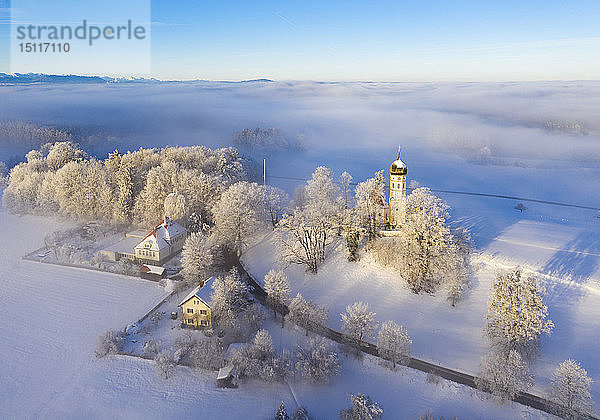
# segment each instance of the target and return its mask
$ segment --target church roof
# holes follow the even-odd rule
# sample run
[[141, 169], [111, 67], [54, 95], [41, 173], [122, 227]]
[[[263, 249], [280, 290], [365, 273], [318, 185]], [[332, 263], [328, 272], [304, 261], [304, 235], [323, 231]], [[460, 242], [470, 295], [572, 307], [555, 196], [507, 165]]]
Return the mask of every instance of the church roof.
[[405, 163], [400, 159], [400, 153], [401, 155], [400, 146], [398, 150], [398, 155], [397, 159], [393, 162], [392, 163], [390, 167], [390, 174], [393, 175], [405, 175], [407, 172], [407, 167]]

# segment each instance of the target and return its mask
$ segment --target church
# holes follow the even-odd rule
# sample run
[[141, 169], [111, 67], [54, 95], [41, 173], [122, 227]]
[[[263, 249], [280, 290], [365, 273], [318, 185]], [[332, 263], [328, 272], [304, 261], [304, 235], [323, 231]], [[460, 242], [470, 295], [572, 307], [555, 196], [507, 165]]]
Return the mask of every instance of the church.
[[399, 146], [397, 159], [391, 163], [390, 170], [390, 188], [389, 203], [383, 202], [380, 216], [384, 223], [390, 229], [380, 231], [381, 236], [389, 236], [393, 235], [395, 229], [399, 227], [405, 215], [406, 186], [407, 166], [401, 159], [401, 150]]

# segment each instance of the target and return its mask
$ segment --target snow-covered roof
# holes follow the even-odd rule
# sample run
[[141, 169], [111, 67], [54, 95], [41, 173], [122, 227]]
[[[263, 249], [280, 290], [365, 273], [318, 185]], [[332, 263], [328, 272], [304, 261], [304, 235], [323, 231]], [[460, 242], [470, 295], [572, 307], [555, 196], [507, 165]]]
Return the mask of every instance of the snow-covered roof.
[[398, 150], [398, 155], [397, 159], [393, 162], [392, 163], [390, 167], [390, 173], [393, 175], [402, 175], [407, 173], [407, 167], [405, 163], [400, 159], [400, 153], [401, 155], [400, 146]]
[[139, 270], [145, 273], [148, 273], [160, 275], [162, 276], [166, 270], [164, 267], [157, 266], [148, 264], [144, 264]]
[[124, 253], [133, 254], [134, 248], [139, 242], [139, 238], [127, 237], [103, 249], [106, 251], [117, 252]]
[[162, 223], [158, 225], [140, 242], [134, 247], [137, 249], [148, 249], [154, 251], [160, 251], [160, 250], [171, 246], [171, 240], [185, 233], [186, 229], [177, 223], [166, 217], [165, 218]]
[[229, 377], [233, 369], [233, 365], [230, 364], [226, 366], [221, 368], [220, 368], [217, 376], [217, 380], [225, 379]]
[[211, 287], [209, 284], [215, 277], [210, 277], [209, 279], [205, 280], [203, 284], [200, 285], [195, 288], [180, 302], [178, 306], [182, 305], [193, 297], [196, 297], [203, 301], [207, 306], [211, 306], [209, 304]]

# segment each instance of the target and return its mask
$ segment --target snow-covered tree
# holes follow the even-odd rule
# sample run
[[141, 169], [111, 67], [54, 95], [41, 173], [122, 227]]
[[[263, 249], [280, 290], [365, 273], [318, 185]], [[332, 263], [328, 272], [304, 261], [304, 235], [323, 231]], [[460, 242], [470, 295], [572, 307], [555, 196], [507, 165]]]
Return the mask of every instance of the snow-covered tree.
[[79, 149], [71, 142], [57, 142], [53, 144], [44, 146], [49, 146], [49, 150], [46, 158], [46, 162], [49, 168], [55, 171], [61, 168], [69, 162], [78, 162], [84, 160], [87, 156], [85, 152]]
[[275, 228], [285, 211], [289, 202], [289, 197], [286, 192], [279, 188], [268, 185], [262, 187], [263, 189], [264, 204], [271, 221], [272, 227]]
[[297, 359], [296, 368], [303, 378], [311, 383], [318, 384], [328, 383], [333, 377], [338, 375], [341, 369], [341, 365], [337, 354], [329, 343], [323, 337], [317, 337], [309, 340], [308, 346], [298, 346], [297, 351]]
[[447, 224], [448, 207], [443, 201], [433, 195], [425, 188], [418, 188], [407, 197], [405, 219], [398, 229], [398, 236], [391, 238], [380, 238], [371, 242], [368, 249], [378, 263], [396, 268], [414, 293], [426, 292], [434, 293], [442, 283], [449, 288], [450, 303], [456, 303], [468, 281], [470, 270], [468, 254], [469, 249], [464, 242], [467, 231], [459, 228], [453, 236]]
[[508, 353], [500, 352], [491, 353], [482, 357], [480, 364], [480, 369], [479, 374], [475, 381], [478, 388], [489, 392], [501, 399], [513, 399], [518, 393], [523, 392], [533, 385], [533, 377], [529, 372], [529, 367], [527, 363], [516, 350], [510, 350]]
[[461, 300], [465, 289], [469, 287], [469, 278], [472, 273], [470, 262], [470, 257], [473, 247], [470, 234], [465, 228], [458, 228], [453, 234], [453, 239], [448, 248], [446, 253], [447, 257], [443, 259], [446, 267], [447, 299], [453, 307]]
[[296, 297], [292, 299], [288, 307], [289, 311], [287, 318], [290, 323], [295, 324], [305, 329], [307, 337], [309, 328], [326, 324], [329, 318], [329, 311], [324, 307], [319, 305], [314, 302], [305, 300], [299, 292]]
[[437, 257], [441, 256], [446, 249], [450, 238], [450, 230], [446, 223], [448, 216], [448, 206], [440, 199], [436, 197], [426, 188], [418, 188], [407, 197], [406, 206], [406, 218], [399, 228], [402, 241], [402, 246], [399, 250], [402, 256], [402, 270], [401, 274], [415, 293], [424, 292], [433, 292], [441, 281], [436, 275], [436, 267]]
[[203, 230], [203, 225], [201, 217], [198, 213], [194, 212], [192, 212], [188, 217], [186, 221], [186, 224], [188, 232], [192, 233], [199, 232]]
[[250, 237], [265, 225], [265, 213], [262, 198], [263, 194], [260, 188], [256, 183], [238, 182], [227, 189], [221, 196], [212, 209], [213, 219], [215, 223], [214, 232], [221, 243], [227, 246], [239, 258]]
[[504, 350], [510, 350], [514, 349], [528, 354], [535, 349], [541, 333], [550, 334], [554, 326], [551, 320], [547, 319], [548, 312], [547, 307], [543, 302], [543, 290], [539, 285], [535, 278], [522, 276], [521, 270], [516, 269], [509, 272], [498, 275], [493, 285], [493, 292], [489, 302], [487, 318], [487, 332], [494, 344]]
[[341, 174], [340, 179], [340, 183], [342, 187], [343, 196], [344, 202], [344, 208], [347, 209], [349, 208], [349, 199], [350, 187], [353, 177], [347, 172], [345, 171]]
[[274, 420], [289, 420], [289, 416], [286, 410], [284, 402], [282, 401], [275, 415]]
[[348, 254], [348, 261], [353, 262], [358, 261], [359, 257], [358, 248], [359, 250], [359, 234], [352, 226], [348, 226], [346, 230], [346, 243]]
[[341, 212], [341, 200], [329, 169], [324, 167], [318, 167], [304, 188], [303, 201], [301, 206], [296, 206], [291, 214], [281, 220], [278, 226], [280, 241], [280, 257], [283, 261], [294, 264], [305, 265], [309, 272], [316, 273], [320, 264], [325, 260], [325, 251], [329, 241], [329, 236], [338, 223]]
[[377, 340], [377, 344], [379, 355], [392, 362], [395, 369], [397, 363], [407, 363], [410, 357], [410, 350], [412, 342], [405, 327], [396, 323], [393, 321], [387, 321], [381, 325]]
[[281, 309], [285, 305], [285, 301], [289, 298], [290, 285], [286, 275], [282, 270], [277, 270], [271, 269], [264, 278], [265, 286], [265, 291], [267, 294], [267, 301], [273, 308], [275, 318], [278, 310], [276, 309]]
[[207, 337], [201, 337], [193, 341], [189, 351], [189, 355], [188, 356], [191, 366], [196, 369], [215, 370], [219, 369], [225, 365], [225, 353], [222, 345], [215, 340]]
[[564, 408], [564, 412], [560, 416], [576, 419], [581, 415], [586, 416], [591, 416], [595, 415], [590, 388], [593, 381], [588, 375], [586, 370], [582, 368], [578, 362], [568, 359], [560, 364], [553, 374], [549, 392], [550, 399]]
[[164, 379], [168, 379], [174, 373], [176, 368], [176, 364], [173, 359], [172, 355], [166, 350], [158, 353], [155, 359], [155, 364], [156, 368], [161, 375]]
[[233, 352], [231, 362], [238, 377], [260, 378], [266, 381], [272, 381], [277, 379], [276, 360], [271, 335], [265, 330], [259, 330], [254, 338], [251, 342], [246, 344], [236, 351]]
[[365, 229], [370, 240], [374, 239], [385, 223], [383, 207], [385, 203], [383, 171], [380, 171], [375, 174], [375, 177], [359, 183], [356, 187], [355, 197], [356, 203], [356, 209], [360, 222], [361, 226]]
[[122, 351], [125, 340], [125, 334], [121, 331], [112, 330], [108, 330], [103, 333], [97, 338], [94, 352], [96, 357], [100, 358], [105, 356], [109, 354], [114, 354], [118, 353]]
[[255, 303], [250, 305], [243, 310], [236, 321], [236, 326], [235, 337], [240, 341], [247, 341], [249, 338], [254, 336], [258, 330], [262, 327], [265, 315], [261, 305]]
[[372, 338], [377, 327], [377, 323], [375, 320], [376, 312], [371, 312], [367, 303], [361, 302], [355, 302], [355, 303], [346, 307], [346, 312], [341, 314], [342, 323], [342, 331], [359, 342]]
[[294, 411], [292, 418], [292, 420], [311, 420], [311, 418], [308, 412], [304, 407], [300, 406]]
[[143, 344], [142, 349], [143, 355], [150, 357], [154, 357], [159, 353], [160, 349], [160, 348], [157, 342], [152, 338], [150, 338]]
[[330, 169], [322, 166], [317, 167], [311, 178], [307, 183], [304, 190], [305, 202], [305, 209], [314, 217], [329, 219], [335, 219], [339, 214], [342, 207], [342, 201], [336, 184], [333, 179]]
[[350, 393], [349, 397], [352, 407], [340, 411], [340, 418], [346, 420], [376, 420], [381, 418], [383, 414], [383, 410], [378, 403], [372, 401], [368, 395], [359, 393], [355, 395]]
[[7, 173], [8, 173], [6, 164], [4, 162], [0, 161], [0, 188], [4, 187], [9, 184], [8, 183], [8, 177]]
[[117, 202], [115, 211], [117, 220], [124, 221], [130, 221], [132, 216], [134, 203], [133, 169], [129, 165], [121, 163], [116, 174], [117, 186]]
[[165, 197], [164, 204], [164, 215], [165, 215], [174, 220], [178, 220], [186, 216], [186, 200], [184, 195], [174, 192], [172, 192]]
[[224, 328], [233, 328], [235, 324], [235, 315], [241, 310], [247, 307], [249, 298], [247, 285], [241, 279], [235, 267], [227, 275], [217, 277], [214, 281], [212, 285], [211, 305], [213, 318], [216, 324]]
[[220, 251], [213, 236], [207, 236], [201, 232], [193, 232], [186, 239], [183, 247], [181, 256], [182, 272], [184, 277], [189, 284], [197, 285], [206, 279], [210, 269], [216, 264], [220, 262]]

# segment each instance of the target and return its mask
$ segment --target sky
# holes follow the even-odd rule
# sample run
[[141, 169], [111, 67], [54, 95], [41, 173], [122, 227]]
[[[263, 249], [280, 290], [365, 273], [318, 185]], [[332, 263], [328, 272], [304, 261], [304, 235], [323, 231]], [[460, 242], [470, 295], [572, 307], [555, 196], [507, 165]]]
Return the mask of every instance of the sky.
[[[600, 76], [600, 1], [537, 0], [523, 1], [340, 1], [230, 1], [226, 2], [155, 0], [148, 3], [151, 9], [151, 69], [140, 73], [162, 79], [245, 80], [259, 78], [283, 80], [354, 81], [428, 81], [597, 80]], [[10, 72], [9, 35], [10, 9], [18, 10], [21, 0], [0, 0], [0, 71]], [[83, 66], [74, 65], [71, 74], [91, 73]], [[53, 4], [58, 11], [67, 1], [47, 1], [43, 4]], [[128, 75], [116, 68], [115, 75]]]

